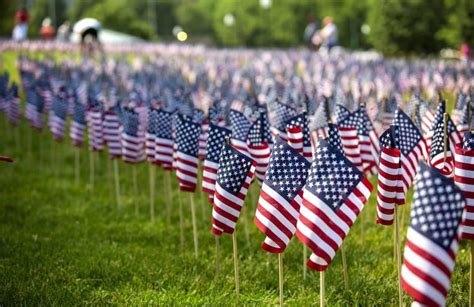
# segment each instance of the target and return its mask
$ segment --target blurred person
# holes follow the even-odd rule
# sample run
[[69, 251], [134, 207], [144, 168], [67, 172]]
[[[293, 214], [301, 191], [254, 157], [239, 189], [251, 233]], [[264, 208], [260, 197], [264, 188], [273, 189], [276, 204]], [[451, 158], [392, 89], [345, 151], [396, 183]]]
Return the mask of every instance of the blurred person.
[[18, 41], [27, 39], [28, 28], [29, 16], [26, 6], [23, 5], [16, 11], [14, 19], [15, 21], [15, 26], [13, 30], [12, 37], [13, 39]]
[[465, 42], [461, 44], [459, 52], [461, 61], [463, 62], [467, 62], [470, 59], [471, 55], [471, 49], [468, 43], [466, 42]]
[[312, 39], [315, 34], [318, 30], [319, 28], [319, 24], [316, 19], [314, 15], [309, 15], [307, 19], [308, 19], [308, 23], [304, 31], [304, 36], [303, 34], [304, 41], [306, 44], [308, 48], [312, 49], [314, 46]]
[[338, 44], [338, 32], [337, 27], [334, 23], [332, 17], [328, 16], [326, 16], [323, 20], [324, 27], [321, 30], [319, 34], [320, 36], [321, 41], [321, 45], [329, 50]]
[[53, 26], [52, 25], [51, 19], [48, 17], [47, 17], [42, 21], [42, 25], [40, 31], [40, 37], [44, 40], [50, 40], [54, 38], [55, 34], [55, 30]]
[[58, 41], [67, 42], [69, 41], [69, 37], [70, 35], [71, 29], [69, 21], [65, 21], [58, 29], [56, 38]]

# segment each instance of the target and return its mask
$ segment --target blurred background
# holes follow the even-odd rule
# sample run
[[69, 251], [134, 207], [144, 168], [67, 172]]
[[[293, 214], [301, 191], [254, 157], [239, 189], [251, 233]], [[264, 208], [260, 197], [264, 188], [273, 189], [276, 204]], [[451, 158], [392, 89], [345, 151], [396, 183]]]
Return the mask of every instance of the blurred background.
[[221, 47], [296, 47], [305, 45], [304, 36], [305, 29], [310, 22], [321, 28], [324, 16], [332, 16], [338, 30], [338, 42], [342, 47], [363, 50], [372, 48], [387, 55], [417, 55], [438, 54], [442, 50], [460, 50], [462, 45], [473, 46], [474, 40], [474, 1], [470, 0], [308, 0], [25, 0], [0, 0], [0, 38], [10, 38], [15, 24], [16, 13], [23, 6], [28, 11], [28, 38], [42, 38], [41, 28], [49, 24], [57, 34], [61, 24], [70, 27], [79, 20], [86, 17], [97, 18], [108, 33], [125, 39], [159, 41], [164, 42], [183, 41]]

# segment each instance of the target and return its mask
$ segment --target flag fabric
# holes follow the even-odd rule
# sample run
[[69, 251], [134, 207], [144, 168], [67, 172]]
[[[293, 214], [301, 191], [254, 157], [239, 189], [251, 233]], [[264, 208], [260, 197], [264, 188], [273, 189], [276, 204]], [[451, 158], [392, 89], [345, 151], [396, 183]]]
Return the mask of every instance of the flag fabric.
[[55, 96], [53, 99], [52, 109], [51, 109], [49, 117], [49, 127], [55, 141], [61, 141], [64, 137], [66, 121], [67, 111], [67, 102], [64, 96], [58, 97], [60, 96]]
[[201, 132], [201, 128], [200, 124], [193, 122], [190, 118], [186, 118], [182, 115], [178, 115], [176, 125], [176, 158], [176, 173], [181, 191], [194, 192], [196, 188], [198, 172], [198, 168], [199, 136]]
[[256, 120], [252, 125], [249, 130], [247, 138], [248, 148], [250, 156], [255, 160], [256, 164], [256, 176], [259, 182], [263, 182], [268, 165], [270, 157], [271, 151], [270, 146], [268, 142], [269, 134], [268, 126], [265, 125], [266, 120], [265, 117], [265, 113], [260, 112], [259, 116]]
[[400, 160], [401, 154], [398, 143], [399, 137], [398, 127], [391, 125], [380, 137], [381, 150], [378, 168], [377, 199], [377, 223], [384, 225], [392, 225], [393, 223], [395, 207], [398, 203], [397, 198], [397, 194], [400, 184], [400, 173], [401, 169]]
[[430, 165], [434, 167], [440, 171], [444, 175], [448, 177], [453, 177], [454, 163], [453, 156], [452, 152], [450, 148], [450, 138], [447, 136], [445, 136], [445, 124], [441, 117], [441, 120], [436, 120], [434, 123], [430, 149]]
[[361, 156], [360, 151], [359, 142], [359, 138], [357, 133], [357, 129], [354, 127], [338, 127], [342, 145], [346, 156], [359, 170], [363, 171], [363, 165]]
[[266, 236], [261, 248], [272, 253], [279, 253], [283, 252], [296, 232], [296, 225], [302, 200], [302, 189], [305, 183], [310, 164], [300, 153], [280, 139], [278, 139], [274, 146], [269, 165], [261, 190], [254, 221], [257, 226]]
[[120, 128], [120, 120], [116, 108], [112, 108], [104, 112], [103, 128], [104, 136], [104, 140], [108, 148], [108, 153], [110, 158], [112, 159], [120, 157], [122, 153], [121, 137]]
[[162, 110], [153, 110], [154, 113], [156, 113], [156, 120], [157, 126], [155, 130], [155, 144], [154, 148], [156, 153], [155, 158], [156, 163], [162, 166], [163, 169], [168, 171], [172, 170], [173, 158], [173, 147], [174, 143], [172, 129], [173, 131], [173, 114]]
[[86, 115], [87, 123], [89, 138], [89, 147], [91, 151], [102, 151], [104, 147], [103, 128], [102, 113], [99, 106], [97, 105], [92, 107], [87, 111]]
[[[303, 156], [311, 163], [312, 157], [312, 144], [311, 137], [309, 129], [307, 116], [306, 112], [304, 112], [290, 119], [287, 123], [286, 130], [287, 128], [287, 134], [288, 142], [297, 144], [301, 143], [301, 151]], [[301, 139], [300, 139], [298, 131], [298, 127], [301, 132]], [[326, 126], [326, 136], [327, 134], [327, 124]], [[292, 133], [295, 131], [296, 133]]]
[[[435, 128], [439, 126], [443, 121], [444, 114], [446, 113], [446, 108], [445, 101], [441, 101], [439, 105], [433, 120], [431, 126], [430, 130], [428, 134], [425, 138], [426, 140], [427, 148], [430, 148]], [[460, 143], [462, 140], [462, 136], [457, 130], [449, 115], [447, 115], [446, 126], [447, 124], [447, 134], [451, 142], [451, 149], [454, 153], [454, 148], [456, 144]]]
[[319, 138], [324, 138], [328, 137], [328, 131], [327, 131], [329, 115], [328, 105], [326, 97], [319, 105], [311, 121], [311, 135], [313, 144], [316, 144]]
[[217, 174], [212, 215], [212, 226], [211, 230], [217, 237], [224, 233], [232, 234], [235, 230], [236, 225], [250, 185], [254, 175], [256, 163], [250, 158], [231, 146], [230, 144], [225, 143], [221, 151], [219, 162], [219, 168]]
[[269, 104], [269, 119], [271, 126], [271, 131], [275, 136], [279, 136], [286, 140], [287, 136], [286, 135], [286, 125], [288, 121], [293, 117], [297, 115], [297, 111], [293, 108], [289, 106], [284, 104], [277, 99], [272, 103]]
[[404, 204], [406, 194], [416, 175], [419, 161], [428, 156], [427, 152], [426, 143], [421, 133], [409, 117], [399, 108], [398, 108], [396, 112], [393, 124], [398, 127], [399, 142], [398, 142], [401, 155], [400, 156], [400, 161], [401, 165], [399, 187], [397, 191], [397, 204]]
[[336, 123], [339, 124], [343, 122], [351, 113], [346, 107], [340, 104], [336, 104], [336, 109], [335, 113], [336, 119]]
[[224, 127], [221, 127], [211, 123], [209, 126], [209, 133], [206, 146], [206, 157], [204, 161], [204, 165], [202, 179], [202, 191], [208, 194], [208, 200], [212, 203], [214, 196], [215, 185], [219, 164], [219, 160], [220, 154], [226, 139], [231, 137], [232, 131]]
[[18, 91], [18, 87], [14, 81], [10, 89], [10, 98], [9, 109], [7, 110], [7, 114], [9, 118], [11, 124], [16, 125], [19, 123], [20, 117], [20, 100]]
[[232, 132], [231, 144], [238, 150], [244, 154], [249, 155], [247, 143], [247, 138], [249, 130], [251, 126], [250, 122], [243, 113], [235, 110], [231, 109], [229, 115], [229, 119]]
[[86, 106], [81, 103], [76, 101], [73, 106], [72, 123], [71, 121], [70, 131], [69, 135], [72, 141], [73, 145], [77, 147], [81, 147], [84, 141], [84, 132], [86, 125]]
[[122, 157], [124, 162], [133, 164], [141, 162], [145, 159], [145, 151], [144, 144], [145, 142], [144, 137], [139, 129], [139, 115], [136, 111], [131, 108], [124, 108], [122, 112], [122, 125], [123, 127], [121, 135], [122, 145]]
[[403, 288], [414, 300], [417, 305], [444, 306], [450, 283], [451, 275], [454, 268], [456, 255], [458, 250], [460, 236], [459, 227], [466, 202], [461, 190], [457, 187], [451, 179], [444, 176], [436, 169], [421, 162], [419, 177], [415, 185], [412, 207], [410, 217], [410, 225], [407, 232], [407, 238], [405, 246], [403, 263], [401, 271], [401, 283]]
[[459, 187], [464, 193], [466, 200], [465, 214], [462, 223], [462, 239], [474, 240], [474, 137], [470, 132], [466, 133], [462, 144], [457, 144], [455, 149], [454, 180]]
[[209, 129], [209, 121], [207, 120], [205, 120], [201, 122], [201, 132], [199, 138], [199, 156], [201, 160], [204, 160], [206, 156], [206, 144], [208, 139]]
[[158, 121], [158, 113], [156, 109], [149, 106], [147, 114], [147, 129], [145, 135], [146, 140], [145, 149], [147, 158], [149, 162], [154, 164], [158, 164], [156, 160], [156, 134], [157, 136], [159, 122]]
[[330, 145], [334, 147], [334, 149], [338, 151], [341, 155], [345, 155], [339, 132], [337, 125], [330, 123], [328, 125], [328, 136], [327, 140]]
[[308, 267], [318, 271], [325, 271], [328, 267], [363, 207], [371, 194], [372, 186], [360, 171], [345, 157], [325, 140], [321, 140], [317, 147], [316, 154], [310, 168], [303, 192], [303, 200], [298, 221], [296, 234], [302, 243], [308, 246], [313, 252], [308, 262]]

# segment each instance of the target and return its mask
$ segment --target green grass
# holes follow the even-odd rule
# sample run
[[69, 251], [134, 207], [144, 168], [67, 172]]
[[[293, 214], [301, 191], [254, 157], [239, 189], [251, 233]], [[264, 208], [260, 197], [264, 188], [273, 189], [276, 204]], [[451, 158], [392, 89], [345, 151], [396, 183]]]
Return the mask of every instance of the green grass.
[[[98, 305], [109, 304], [132, 305], [159, 304], [163, 305], [186, 304], [228, 305], [235, 303], [231, 236], [225, 235], [221, 238], [221, 274], [216, 274], [215, 238], [209, 231], [211, 208], [198, 192], [196, 198], [200, 251], [198, 260], [194, 256], [189, 194], [182, 194], [185, 222], [185, 249], [180, 244], [178, 193], [173, 175], [173, 198], [171, 222], [167, 222], [165, 188], [163, 184], [163, 172], [157, 171], [156, 198], [156, 222], [150, 223], [148, 165], [137, 165], [137, 190], [134, 189], [132, 166], [120, 163], [120, 182], [122, 190], [123, 206], [118, 208], [115, 200], [111, 165], [105, 154], [95, 154], [95, 183], [93, 191], [89, 183], [89, 152], [85, 149], [80, 150], [80, 182], [76, 184], [74, 178], [74, 149], [68, 140], [62, 143], [54, 143], [47, 132], [38, 133], [31, 130], [24, 121], [19, 127], [12, 127], [0, 116], [0, 154], [12, 156], [16, 162], [12, 164], [0, 163], [0, 305]], [[375, 224], [375, 192], [345, 241], [349, 273], [350, 290], [344, 290], [342, 264], [339, 252], [326, 273], [326, 298], [328, 305], [398, 305], [396, 269], [393, 252], [393, 228]], [[264, 237], [252, 222], [256, 204], [248, 199], [237, 228], [241, 288], [240, 303], [273, 305], [278, 304], [278, 261], [276, 255], [270, 255], [259, 249]], [[294, 238], [284, 255], [285, 303], [289, 305], [319, 304], [319, 274], [309, 270], [307, 279], [303, 281], [302, 264], [302, 245]], [[468, 305], [469, 277], [469, 248], [467, 242], [462, 242], [448, 298], [448, 304], [463, 306]], [[407, 207], [404, 213], [404, 225], [402, 233], [404, 239], [409, 216]], [[247, 221], [249, 236], [247, 242], [243, 220]], [[404, 294], [404, 301], [407, 305], [411, 300]], [[257, 193], [257, 186], [252, 186], [253, 193]]]

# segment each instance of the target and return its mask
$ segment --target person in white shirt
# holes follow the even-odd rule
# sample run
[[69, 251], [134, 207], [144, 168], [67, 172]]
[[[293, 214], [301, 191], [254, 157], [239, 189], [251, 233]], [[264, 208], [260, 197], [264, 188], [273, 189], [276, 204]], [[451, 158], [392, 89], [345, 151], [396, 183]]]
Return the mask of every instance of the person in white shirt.
[[320, 36], [322, 41], [322, 46], [326, 47], [326, 48], [330, 49], [338, 44], [338, 34], [337, 27], [334, 23], [332, 17], [328, 16], [326, 16], [323, 20], [324, 27], [322, 28], [320, 32]]

